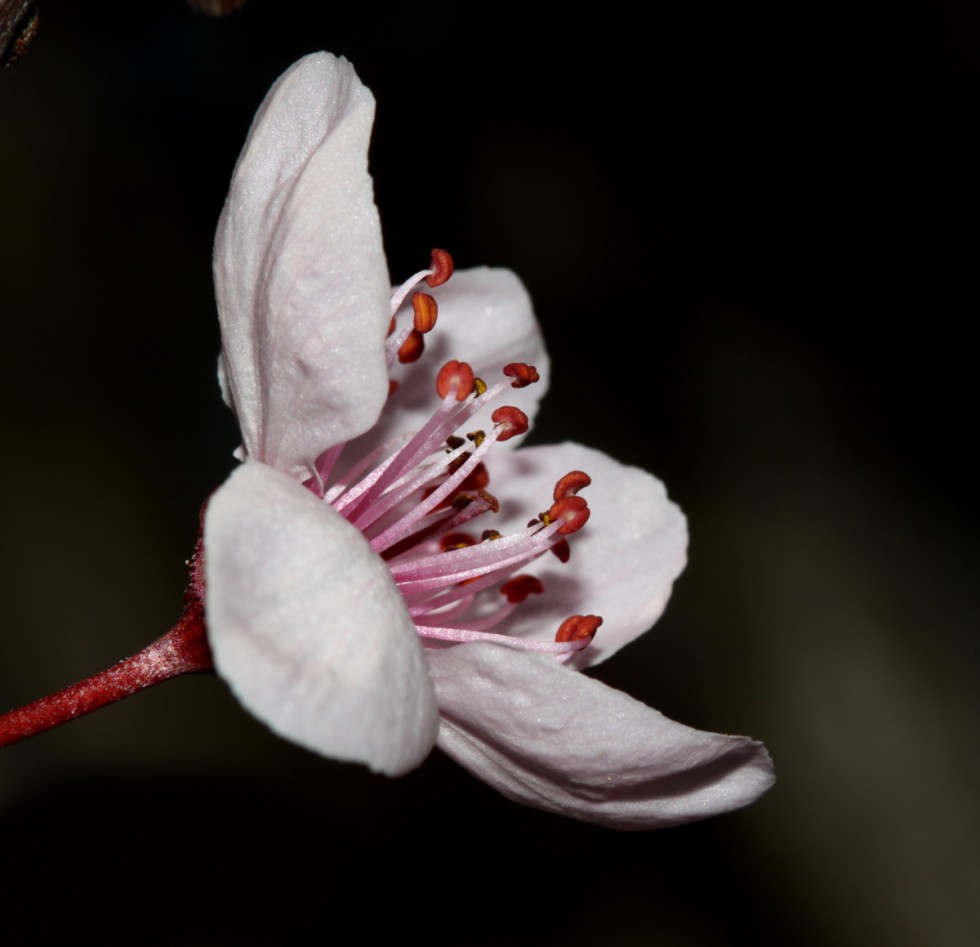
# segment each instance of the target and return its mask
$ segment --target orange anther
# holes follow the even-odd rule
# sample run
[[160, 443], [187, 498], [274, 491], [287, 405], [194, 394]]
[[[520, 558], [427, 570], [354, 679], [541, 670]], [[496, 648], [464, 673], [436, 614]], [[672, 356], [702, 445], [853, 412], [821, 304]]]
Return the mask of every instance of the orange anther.
[[428, 332], [435, 326], [438, 313], [438, 307], [434, 298], [430, 295], [423, 293], [417, 292], [412, 295], [412, 303], [414, 314], [414, 328], [423, 334]]
[[503, 368], [503, 374], [514, 379], [510, 385], [515, 388], [522, 388], [538, 381], [540, 376], [534, 366], [528, 365], [525, 363], [510, 363]]
[[398, 351], [397, 355], [399, 362], [405, 364], [417, 361], [421, 356], [424, 350], [424, 340], [421, 333], [413, 329], [402, 344]]
[[588, 520], [590, 513], [587, 503], [581, 496], [567, 496], [555, 502], [549, 510], [547, 516], [549, 522], [563, 522], [557, 531], [563, 535], [571, 534], [582, 528]]
[[565, 497], [575, 495], [580, 490], [591, 484], [591, 479], [585, 472], [576, 470], [568, 473], [559, 480], [554, 488], [553, 499], [557, 501]]
[[560, 626], [555, 637], [556, 642], [566, 642], [577, 641], [585, 638], [592, 639], [598, 628], [603, 622], [602, 617], [591, 615], [586, 616], [580, 615], [568, 617]]
[[440, 398], [444, 398], [453, 391], [458, 402], [468, 397], [474, 388], [474, 378], [472, 369], [468, 363], [450, 359], [440, 370], [436, 380], [436, 390]]
[[524, 433], [529, 429], [529, 422], [525, 413], [513, 406], [502, 406], [494, 411], [490, 418], [500, 428], [497, 439], [503, 441]]
[[394, 332], [396, 328], [397, 323], [396, 319], [393, 315], [390, 320], [387, 336], [390, 337]]
[[436, 287], [446, 282], [451, 276], [454, 270], [454, 263], [452, 257], [447, 251], [439, 249], [433, 249], [431, 252], [431, 261], [430, 268], [433, 272], [425, 279], [430, 287]]
[[541, 594], [544, 590], [543, 585], [539, 579], [532, 575], [525, 574], [512, 577], [500, 586], [500, 591], [510, 603], [515, 604], [522, 602], [531, 594]]

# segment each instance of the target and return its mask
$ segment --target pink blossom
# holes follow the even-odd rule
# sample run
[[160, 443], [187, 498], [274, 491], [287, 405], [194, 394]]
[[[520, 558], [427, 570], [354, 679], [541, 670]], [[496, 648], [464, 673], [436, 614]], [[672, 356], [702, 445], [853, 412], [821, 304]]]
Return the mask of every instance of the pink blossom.
[[[318, 53], [299, 61], [279, 79], [260, 108], [236, 169], [215, 240], [215, 279], [223, 342], [221, 384], [242, 430], [241, 465], [211, 499], [205, 525], [207, 623], [217, 669], [246, 707], [279, 734], [322, 754], [398, 775], [420, 764], [435, 744], [509, 798], [543, 809], [618, 828], [650, 828], [689, 821], [743, 806], [769, 788], [774, 777], [765, 747], [748, 738], [695, 731], [581, 673], [645, 632], [659, 617], [686, 559], [686, 520], [654, 476], [575, 443], [514, 449], [523, 416], [532, 422], [550, 373], [548, 359], [525, 289], [509, 271], [482, 269], [460, 272], [431, 292], [440, 316], [421, 361], [401, 366], [393, 356], [416, 342], [409, 299], [422, 281], [441, 282], [442, 257], [392, 292], [366, 162], [375, 103], [346, 60]], [[571, 471], [586, 471], [593, 481], [571, 505], [555, 503], [555, 485]], [[491, 389], [481, 397], [456, 363], [435, 379], [448, 359], [463, 359]], [[576, 620], [581, 636], [556, 634], [566, 617], [602, 615], [601, 629], [588, 617]], [[532, 364], [541, 380], [525, 387], [508, 386]], [[534, 575], [508, 597], [499, 587], [517, 575]], [[577, 474], [557, 492], [572, 495], [584, 482]], [[389, 339], [392, 312], [400, 316]]]

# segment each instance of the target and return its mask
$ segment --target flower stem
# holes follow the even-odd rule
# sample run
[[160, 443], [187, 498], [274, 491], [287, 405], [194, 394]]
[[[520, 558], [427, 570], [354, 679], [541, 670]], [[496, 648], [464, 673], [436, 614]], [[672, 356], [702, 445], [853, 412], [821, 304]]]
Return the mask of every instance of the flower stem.
[[188, 603], [180, 619], [168, 633], [138, 653], [97, 674], [60, 691], [0, 716], [0, 747], [7, 746], [65, 723], [152, 686], [183, 674], [213, 672], [214, 666], [206, 635], [203, 604], [196, 598]]

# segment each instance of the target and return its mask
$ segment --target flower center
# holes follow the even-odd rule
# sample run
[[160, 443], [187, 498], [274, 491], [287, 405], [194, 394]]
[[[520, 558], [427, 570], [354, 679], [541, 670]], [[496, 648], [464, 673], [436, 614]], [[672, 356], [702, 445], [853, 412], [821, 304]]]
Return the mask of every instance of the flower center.
[[[570, 553], [568, 538], [586, 524], [590, 510], [578, 491], [592, 482], [583, 471], [571, 471], [556, 483], [548, 509], [530, 521], [525, 528], [505, 536], [491, 527], [476, 533], [471, 528], [477, 518], [500, 511], [497, 498], [486, 490], [490, 480], [489, 455], [496, 444], [528, 431], [528, 418], [519, 408], [505, 404], [491, 412], [492, 428], [466, 431], [468, 421], [509, 387], [522, 388], [539, 381], [534, 366], [516, 362], [501, 367], [502, 379], [489, 387], [466, 362], [450, 360], [437, 373], [434, 387], [439, 403], [429, 418], [418, 430], [391, 437], [337, 474], [346, 443], [323, 452], [305, 485], [354, 525], [386, 563], [427, 648], [480, 640], [550, 654], [563, 661], [589, 644], [602, 620], [596, 616], [573, 616], [562, 623], [551, 642], [500, 633], [500, 625], [531, 595], [545, 592], [540, 579], [519, 571], [549, 550], [565, 563]], [[446, 251], [433, 250], [431, 267], [414, 275], [392, 294], [387, 365], [418, 361], [425, 348], [424, 336], [435, 327], [439, 311], [433, 296], [415, 289], [424, 281], [432, 288], [449, 280], [454, 264]], [[398, 383], [389, 381], [389, 405], [398, 399]]]

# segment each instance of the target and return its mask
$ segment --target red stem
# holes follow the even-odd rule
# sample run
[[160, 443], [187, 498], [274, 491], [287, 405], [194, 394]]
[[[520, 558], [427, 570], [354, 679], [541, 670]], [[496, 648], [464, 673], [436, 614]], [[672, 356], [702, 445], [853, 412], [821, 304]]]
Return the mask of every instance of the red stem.
[[60, 691], [0, 716], [0, 747], [9, 745], [65, 723], [154, 685], [184, 674], [214, 672], [213, 659], [207, 642], [203, 606], [198, 599], [188, 603], [181, 618], [169, 632], [140, 652], [121, 661], [112, 667]]

